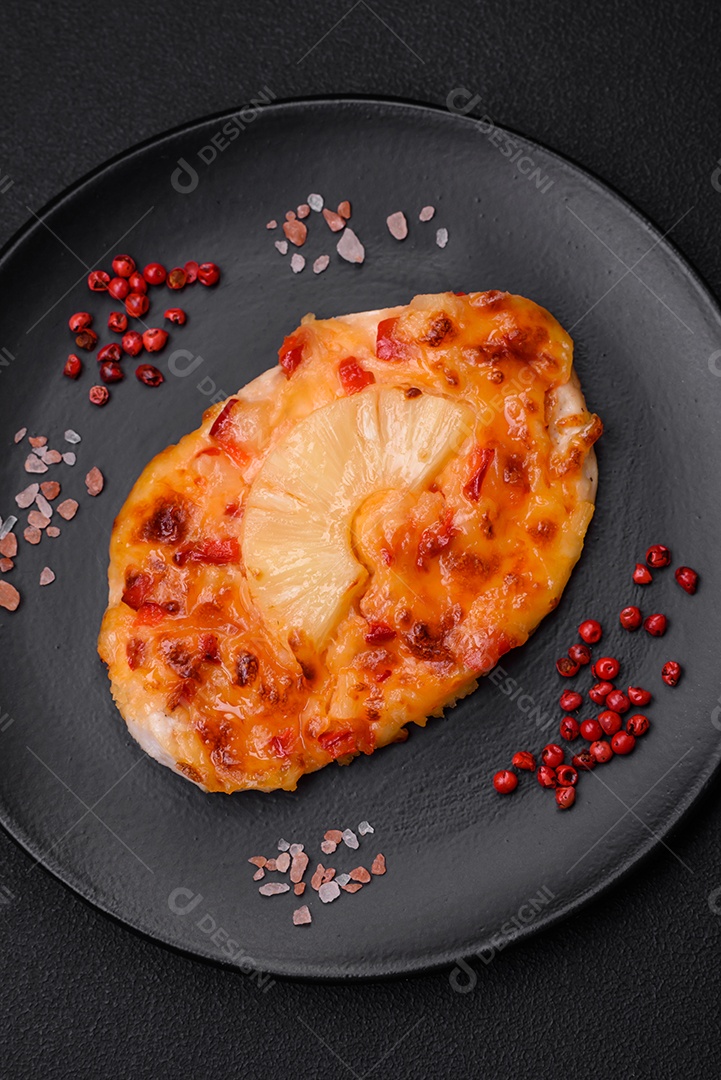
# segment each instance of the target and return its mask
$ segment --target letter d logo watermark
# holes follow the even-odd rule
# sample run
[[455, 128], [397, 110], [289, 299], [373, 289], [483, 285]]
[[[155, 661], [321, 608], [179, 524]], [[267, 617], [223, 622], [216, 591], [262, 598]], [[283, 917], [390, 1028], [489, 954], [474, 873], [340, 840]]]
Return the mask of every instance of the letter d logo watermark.
[[190, 889], [184, 887], [180, 887], [173, 890], [168, 897], [168, 905], [170, 909], [174, 914], [183, 916], [188, 914], [194, 910], [201, 902], [203, 898], [201, 894], [196, 894]]
[[168, 359], [167, 363], [169, 371], [175, 376], [181, 378], [186, 377], [196, 370], [204, 361], [201, 355], [196, 356], [188, 350], [182, 349], [178, 349], [173, 352]]
[[171, 176], [171, 184], [175, 191], [181, 194], [188, 194], [193, 192], [197, 188], [199, 181], [199, 176], [196, 170], [189, 164], [185, 158], [181, 157], [178, 161], [178, 167], [173, 172]]

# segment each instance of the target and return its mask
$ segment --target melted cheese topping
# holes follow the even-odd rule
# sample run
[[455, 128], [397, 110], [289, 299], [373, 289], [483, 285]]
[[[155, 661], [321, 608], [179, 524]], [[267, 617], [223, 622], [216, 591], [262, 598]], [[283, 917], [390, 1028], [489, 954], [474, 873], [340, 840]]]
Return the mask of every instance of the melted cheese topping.
[[[599, 418], [587, 412], [572, 366], [572, 341], [548, 312], [522, 297], [493, 293], [421, 295], [404, 307], [320, 321], [309, 315], [280, 348], [280, 364], [204, 415], [202, 426], [156, 457], [144, 470], [116, 520], [110, 547], [109, 600], [98, 648], [108, 666], [114, 698], [133, 735], [148, 753], [209, 791], [294, 789], [302, 774], [406, 738], [409, 721], [421, 724], [470, 691], [507, 650], [522, 644], [556, 604], [583, 546], [596, 492], [593, 444], [603, 430]], [[354, 397], [353, 420], [392, 406], [404, 420], [402, 453], [387, 435], [369, 435], [360, 455], [339, 400]], [[287, 533], [265, 511], [280, 496], [293, 513]], [[420, 430], [429, 407], [449, 428], [426, 424], [423, 450], [406, 429]], [[311, 526], [300, 484], [322, 491]], [[327, 440], [332, 436], [341, 446], [343, 467], [334, 475]], [[409, 483], [402, 473], [414, 454], [429, 464]], [[376, 438], [382, 440], [377, 462], [371, 462]], [[346, 560], [337, 574], [339, 541]], [[297, 436], [312, 431], [316, 442]]]

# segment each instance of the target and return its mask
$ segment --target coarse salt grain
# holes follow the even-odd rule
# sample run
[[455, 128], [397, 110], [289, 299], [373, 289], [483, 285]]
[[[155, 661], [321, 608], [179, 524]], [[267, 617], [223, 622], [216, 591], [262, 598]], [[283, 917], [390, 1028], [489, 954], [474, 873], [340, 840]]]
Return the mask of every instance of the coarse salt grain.
[[445, 228], [439, 228], [436, 233], [436, 243], [439, 248], [445, 248], [448, 242], [448, 230]]
[[335, 842], [337, 844], [341, 842], [343, 837], [343, 834], [341, 830], [331, 829], [333, 830], [327, 830], [324, 835], [324, 839]]
[[335, 852], [337, 848], [337, 844], [333, 841], [329, 840], [325, 840], [321, 842], [320, 847], [322, 852], [327, 855]]
[[322, 212], [325, 220], [332, 232], [338, 232], [345, 228], [345, 220], [338, 214], [325, 208]]
[[48, 466], [33, 453], [31, 453], [27, 458], [24, 464], [25, 471], [32, 474], [41, 474], [48, 471]]
[[364, 867], [360, 866], [350, 872], [350, 878], [355, 881], [363, 883], [367, 883], [372, 879], [370, 874]]
[[262, 880], [265, 875], [265, 869], [261, 867], [254, 872], [253, 877], [254, 881]]
[[102, 492], [104, 485], [104, 478], [102, 473], [97, 467], [93, 467], [88, 473], [85, 478], [86, 487], [89, 495], [94, 497]]
[[291, 857], [293, 857], [299, 854], [304, 851], [304, 845], [302, 844], [294, 843], [290, 845], [289, 849]]
[[14, 443], [16, 444], [20, 442], [24, 438], [27, 433], [27, 428], [23, 427], [16, 432], [14, 438]]
[[325, 869], [322, 863], [318, 863], [316, 870], [312, 876], [310, 884], [313, 889], [317, 891], [322, 883]]
[[65, 430], [64, 437], [65, 441], [71, 444], [77, 444], [81, 442], [81, 436], [76, 432], [72, 429]]
[[288, 240], [281, 240], [273, 242], [275, 247], [282, 255], [286, 255], [288, 251]]
[[259, 887], [259, 893], [264, 896], [271, 896], [281, 894], [289, 891], [290, 887], [287, 883], [275, 882], [271, 882]]
[[260, 868], [264, 867], [267, 861], [267, 859], [263, 856], [253, 856], [248, 859], [248, 862]]
[[339, 875], [335, 878], [336, 882], [342, 887], [347, 884], [350, 880], [350, 876], [346, 873]]
[[427, 205], [420, 210], [419, 217], [420, 222], [426, 222], [431, 220], [435, 214], [435, 206]]
[[297, 214], [298, 218], [303, 219], [309, 216], [311, 209], [308, 203], [301, 203], [297, 208]]
[[290, 843], [283, 838], [279, 838], [277, 845], [277, 849], [282, 852], [288, 851], [290, 847]]
[[293, 911], [293, 925], [307, 925], [311, 923], [312, 919], [311, 914], [306, 904]]
[[12, 612], [16, 610], [20, 603], [20, 594], [17, 589], [8, 582], [4, 581], [0, 581], [0, 607]]
[[28, 523], [29, 525], [41, 530], [45, 529], [50, 523], [50, 519], [37, 510], [31, 510], [28, 515]]
[[319, 212], [323, 209], [324, 203], [324, 198], [319, 194], [313, 193], [307, 196], [307, 203], [313, 211]]
[[294, 893], [297, 897], [304, 893], [306, 886], [306, 882], [299, 882], [294, 884]]
[[42, 536], [41, 531], [36, 527], [32, 526], [28, 526], [23, 533], [24, 538], [29, 544], [36, 545], [40, 543]]
[[33, 448], [39, 448], [44, 447], [47, 443], [47, 437], [43, 436], [38, 437], [30, 437], [28, 441]]
[[290, 880], [294, 883], [298, 883], [301, 881], [309, 862], [309, 858], [305, 852], [301, 851], [296, 853], [293, 857], [290, 872]]
[[65, 464], [69, 466], [74, 466], [77, 459], [75, 453], [70, 451], [71, 452], [66, 452], [62, 455], [62, 459]]
[[43, 494], [39, 493], [36, 497], [36, 504], [41, 513], [47, 517], [48, 519], [52, 517], [53, 510], [50, 504]]
[[17, 553], [18, 547], [17, 537], [14, 533], [9, 532], [0, 539], [0, 555], [1, 555], [7, 558], [14, 558]]
[[365, 251], [364, 247], [352, 229], [348, 227], [344, 231], [336, 247], [338, 254], [346, 261], [357, 264], [362, 264], [365, 258]]
[[358, 834], [361, 836], [374, 833], [374, 829], [367, 820], [363, 820], [358, 826]]
[[360, 883], [356, 882], [352, 882], [342, 886], [343, 890], [348, 893], [354, 893], [358, 891], [363, 887]]
[[58, 505], [57, 510], [58, 513], [64, 520], [69, 521], [74, 517], [78, 509], [78, 502], [72, 499], [67, 499]]
[[328, 255], [321, 255], [313, 262], [313, 271], [315, 274], [319, 274], [326, 270], [330, 262], [330, 259]]
[[272, 219], [266, 223], [266, 229], [271, 230], [276, 229], [277, 227], [277, 221], [274, 219]]
[[275, 872], [277, 868], [276, 859], [268, 859], [264, 867], [270, 872]]
[[374, 860], [371, 869], [372, 874], [377, 875], [385, 874], [386, 870], [386, 864], [384, 855], [379, 853]]
[[340, 216], [346, 220], [351, 217], [351, 206], [349, 200], [344, 200], [337, 206], [337, 211]]
[[333, 902], [340, 894], [340, 888], [335, 881], [330, 881], [321, 885], [318, 892], [319, 897], [323, 904]]
[[30, 485], [16, 495], [15, 498], [16, 503], [20, 508], [24, 509], [30, 506], [34, 502], [39, 490], [39, 485], [36, 483]]
[[56, 575], [50, 568], [46, 566], [43, 569], [40, 575], [39, 582], [40, 586], [45, 586], [50, 584], [55, 581]]
[[47, 527], [45, 531], [46, 536], [52, 538], [57, 538], [60, 534], [60, 529], [57, 527], [52, 525]]
[[346, 846], [352, 849], [358, 849], [359, 843], [357, 836], [351, 829], [345, 829], [342, 834], [342, 839]]
[[291, 259], [291, 268], [294, 273], [300, 273], [304, 269], [306, 260], [302, 255], [295, 253]]
[[386, 220], [388, 230], [395, 239], [400, 241], [405, 239], [408, 234], [408, 226], [406, 218], [402, 211], [398, 211], [388, 216]]
[[17, 517], [11, 515], [5, 520], [0, 529], [0, 540], [8, 535], [17, 523]]
[[287, 221], [283, 226], [283, 230], [286, 237], [294, 246], [299, 247], [303, 246], [307, 238], [307, 228], [303, 222], [296, 219], [297, 220]]
[[14, 563], [12, 559], [3, 556], [0, 560], [0, 573], [6, 573], [14, 568]]
[[290, 854], [285, 850], [276, 860], [276, 869], [280, 872], [284, 873], [287, 872], [290, 866]]
[[62, 456], [59, 451], [52, 449], [45, 453], [43, 460], [47, 465], [58, 464], [62, 461]]
[[45, 498], [50, 501], [52, 501], [59, 495], [61, 488], [60, 484], [55, 481], [45, 481], [40, 484], [40, 490]]

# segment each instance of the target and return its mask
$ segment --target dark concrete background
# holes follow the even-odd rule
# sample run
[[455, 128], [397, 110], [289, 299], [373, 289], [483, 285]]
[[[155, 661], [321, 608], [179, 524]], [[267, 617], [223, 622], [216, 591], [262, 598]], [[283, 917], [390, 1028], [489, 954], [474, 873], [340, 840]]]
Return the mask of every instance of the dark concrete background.
[[[564, 924], [477, 967], [478, 983], [468, 995], [453, 992], [447, 974], [384, 983], [343, 986], [276, 983], [265, 993], [244, 976], [180, 956], [127, 931], [90, 908], [32, 863], [4, 833], [0, 833], [0, 947], [2, 951], [0, 1076], [62, 1077], [293, 1076], [306, 1077], [718, 1077], [721, 1073], [719, 1008], [721, 924], [721, 804], [712, 790], [676, 832], [673, 844], [692, 873], [661, 848], [620, 886]], [[170, 127], [243, 103], [267, 85], [278, 99], [325, 94], [371, 94], [442, 104], [453, 87], [465, 87], [481, 99], [476, 110], [565, 154], [618, 189], [664, 231], [694, 202], [672, 238], [717, 293], [721, 295], [721, 154], [721, 9], [711, 3], [521, 2], [455, 5], [395, 0], [231, 4], [183, 0], [101, 5], [73, 0], [57, 5], [4, 1], [0, 10], [0, 58], [4, 102], [0, 156], [0, 242], [4, 242], [52, 197], [113, 155]]]

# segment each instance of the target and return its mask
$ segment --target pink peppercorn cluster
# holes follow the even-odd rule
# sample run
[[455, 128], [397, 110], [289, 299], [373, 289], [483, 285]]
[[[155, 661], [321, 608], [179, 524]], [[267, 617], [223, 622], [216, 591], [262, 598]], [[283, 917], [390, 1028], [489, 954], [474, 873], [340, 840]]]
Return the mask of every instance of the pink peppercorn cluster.
[[[590, 771], [617, 756], [627, 756], [635, 749], [636, 740], [649, 732], [650, 722], [645, 713], [630, 711], [648, 706], [652, 699], [651, 693], [642, 687], [629, 685], [625, 692], [613, 684], [621, 669], [619, 661], [613, 656], [602, 656], [592, 663], [591, 646], [599, 644], [603, 635], [602, 625], [596, 619], [586, 619], [577, 627], [582, 643], [572, 645], [565, 656], [558, 659], [555, 664], [558, 674], [567, 679], [576, 676], [582, 668], [588, 666], [595, 681], [587, 692], [589, 700], [601, 709], [597, 716], [581, 720], [572, 715], [583, 707], [584, 697], [578, 690], [564, 689], [558, 701], [565, 714], [558, 727], [562, 744], [549, 743], [542, 749], [539, 764], [531, 751], [520, 751], [513, 755], [510, 769], [501, 770], [493, 776], [493, 785], [498, 793], [507, 794], [517, 790], [520, 772], [534, 772], [541, 787], [554, 791], [557, 806], [564, 810], [574, 805], [579, 774]], [[667, 628], [666, 616], [657, 612], [644, 618], [638, 606], [630, 605], [620, 611], [619, 620], [624, 630], [633, 631], [642, 626], [653, 637], [663, 637]], [[637, 563], [633, 576], [635, 583], [646, 584], [652, 580], [651, 571], [671, 565], [671, 552], [663, 545], [653, 545], [647, 552], [645, 565]], [[675, 572], [676, 583], [692, 596], [698, 587], [698, 574], [688, 566], [681, 566]], [[683, 672], [677, 661], [666, 661], [661, 672], [662, 679], [668, 686], [676, 686]], [[572, 755], [569, 765], [563, 745], [581, 738], [588, 744]]]
[[[158, 327], [148, 327], [142, 332], [128, 328], [130, 319], [142, 320], [151, 307], [147, 287], [165, 285], [174, 292], [198, 281], [205, 286], [214, 286], [220, 279], [220, 269], [213, 263], [188, 262], [182, 267], [175, 267], [168, 271], [160, 262], [149, 263], [140, 273], [132, 256], [123, 254], [115, 257], [112, 262], [113, 276], [102, 270], [93, 270], [88, 277], [88, 288], [95, 293], [105, 293], [123, 305], [124, 310], [114, 310], [109, 315], [107, 325], [109, 332], [122, 336], [119, 344], [114, 342], [101, 347], [97, 353], [98, 373], [103, 385], [94, 385], [89, 392], [89, 401], [98, 406], [105, 405], [111, 396], [106, 386], [123, 380], [125, 376], [121, 363], [125, 355], [136, 357], [142, 352], [153, 353], [161, 351], [168, 342], [168, 331]], [[69, 318], [69, 328], [74, 335], [77, 349], [92, 351], [98, 346], [98, 334], [92, 329], [93, 317], [89, 312], [77, 312]], [[135, 371], [136, 378], [146, 386], [157, 387], [165, 380], [161, 371], [151, 363], [140, 363]], [[83, 363], [77, 353], [70, 353], [64, 366], [63, 375], [75, 381], [83, 371]], [[173, 325], [182, 326], [188, 320], [185, 311], [178, 307], [165, 309], [164, 318]]]

